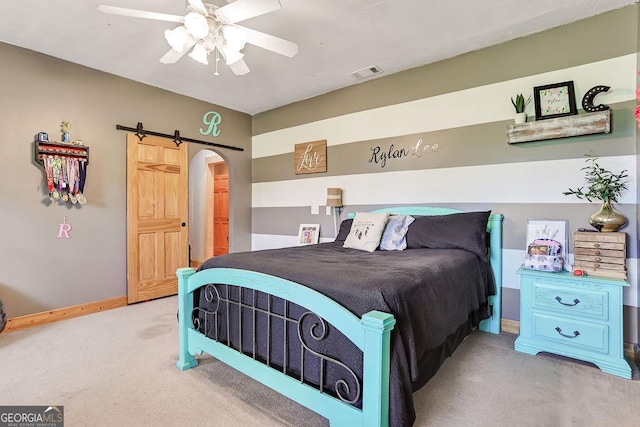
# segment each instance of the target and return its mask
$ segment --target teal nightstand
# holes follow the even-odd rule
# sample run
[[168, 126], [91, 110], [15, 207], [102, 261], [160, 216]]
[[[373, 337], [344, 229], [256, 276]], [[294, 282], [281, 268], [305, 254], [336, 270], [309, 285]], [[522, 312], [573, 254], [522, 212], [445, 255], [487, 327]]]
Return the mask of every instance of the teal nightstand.
[[553, 273], [530, 270], [520, 268], [517, 272], [521, 277], [520, 304], [520, 334], [515, 343], [515, 350], [534, 355], [540, 352], [548, 352], [594, 363], [603, 371], [629, 379], [631, 378], [631, 368], [624, 358], [623, 339], [623, 288], [629, 285], [625, 280], [591, 276], [577, 277], [568, 272]]

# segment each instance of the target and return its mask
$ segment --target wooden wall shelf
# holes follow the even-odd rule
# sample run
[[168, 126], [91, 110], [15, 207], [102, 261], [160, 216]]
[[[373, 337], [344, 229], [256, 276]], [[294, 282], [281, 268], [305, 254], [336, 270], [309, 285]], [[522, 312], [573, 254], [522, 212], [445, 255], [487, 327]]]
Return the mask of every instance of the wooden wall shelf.
[[35, 161], [41, 165], [44, 169], [43, 155], [71, 157], [75, 157], [83, 159], [88, 166], [89, 160], [89, 146], [53, 141], [35, 141]]
[[527, 142], [595, 134], [611, 133], [611, 113], [609, 109], [603, 111], [595, 112], [537, 121], [520, 124], [509, 125], [507, 128], [507, 140], [508, 144], [513, 144]]

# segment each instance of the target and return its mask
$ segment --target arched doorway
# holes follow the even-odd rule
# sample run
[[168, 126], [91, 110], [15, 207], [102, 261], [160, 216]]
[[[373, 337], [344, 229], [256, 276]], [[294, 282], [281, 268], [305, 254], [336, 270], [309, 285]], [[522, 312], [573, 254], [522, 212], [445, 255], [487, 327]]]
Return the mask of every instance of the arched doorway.
[[229, 179], [228, 164], [221, 155], [211, 150], [200, 150], [191, 160], [189, 170], [189, 213], [191, 225], [189, 229], [190, 263], [192, 267], [197, 267], [208, 258], [228, 252], [229, 228]]

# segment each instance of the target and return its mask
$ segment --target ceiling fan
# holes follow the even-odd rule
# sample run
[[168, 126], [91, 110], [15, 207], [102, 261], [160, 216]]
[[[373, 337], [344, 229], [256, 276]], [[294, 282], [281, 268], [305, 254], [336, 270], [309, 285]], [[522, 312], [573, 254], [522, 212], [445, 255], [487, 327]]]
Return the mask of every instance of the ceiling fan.
[[188, 0], [185, 16], [173, 15], [105, 5], [101, 5], [97, 8], [104, 13], [173, 22], [183, 24], [171, 30], [165, 30], [164, 35], [171, 48], [165, 55], [160, 58], [160, 62], [167, 64], [177, 62], [188, 50], [191, 58], [203, 64], [208, 64], [207, 56], [215, 51], [216, 57], [216, 75], [218, 75], [217, 64], [220, 54], [236, 76], [249, 73], [249, 69], [243, 59], [244, 55], [241, 51], [247, 43], [263, 48], [288, 57], [294, 57], [298, 52], [298, 44], [261, 32], [237, 25], [236, 23], [280, 9], [281, 5], [279, 0], [237, 0], [221, 7], [204, 3], [200, 0]]

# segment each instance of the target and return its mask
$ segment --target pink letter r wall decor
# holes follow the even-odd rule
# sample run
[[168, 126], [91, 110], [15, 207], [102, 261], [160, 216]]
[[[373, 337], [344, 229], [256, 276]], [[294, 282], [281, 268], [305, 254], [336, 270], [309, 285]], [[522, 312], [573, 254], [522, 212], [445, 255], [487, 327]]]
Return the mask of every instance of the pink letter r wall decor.
[[72, 227], [71, 225], [66, 223], [66, 216], [65, 216], [63, 221], [60, 225], [59, 229], [58, 238], [63, 238], [70, 239], [71, 237], [69, 234], [70, 230], [71, 232]]

